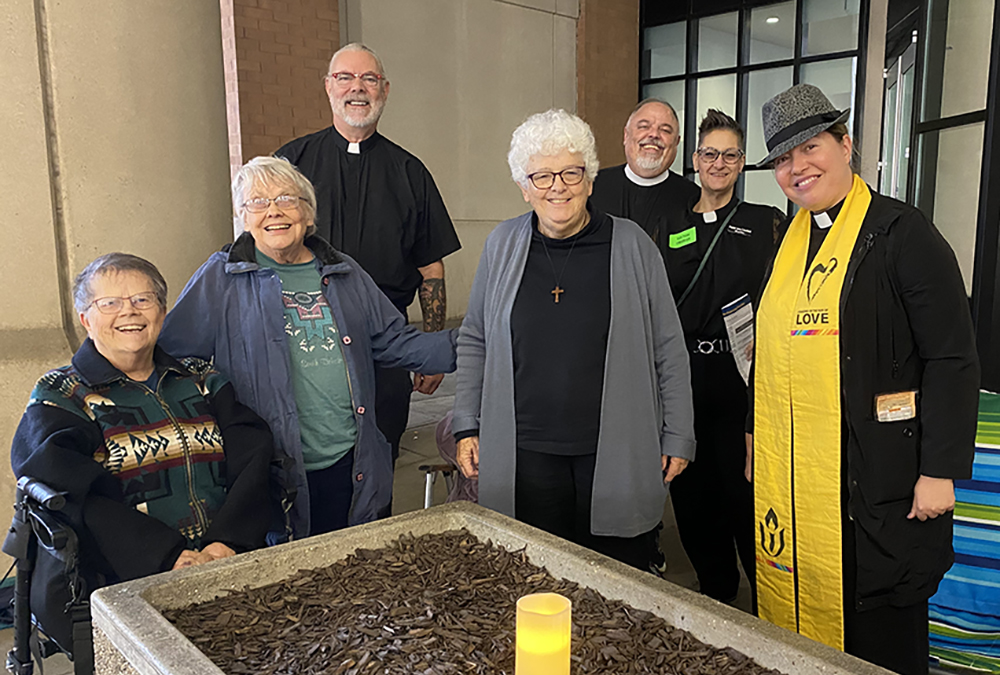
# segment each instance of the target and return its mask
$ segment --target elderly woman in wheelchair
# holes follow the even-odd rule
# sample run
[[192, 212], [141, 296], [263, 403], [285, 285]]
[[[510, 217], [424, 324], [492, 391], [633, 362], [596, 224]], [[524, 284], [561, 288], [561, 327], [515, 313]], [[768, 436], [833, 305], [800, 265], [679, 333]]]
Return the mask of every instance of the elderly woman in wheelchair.
[[11, 453], [12, 466], [17, 478], [29, 476], [64, 494], [66, 503], [57, 517], [78, 535], [79, 548], [74, 570], [40, 548], [32, 586], [31, 610], [45, 632], [65, 650], [70, 651], [68, 605], [104, 585], [223, 558], [264, 545], [270, 518], [269, 469], [273, 448], [272, 436], [264, 420], [237, 401], [232, 385], [206, 361], [171, 356], [156, 345], [166, 311], [166, 283], [154, 265], [136, 256], [113, 252], [90, 263], [76, 279], [73, 302], [88, 336], [68, 366], [50, 371], [37, 382], [15, 436]]

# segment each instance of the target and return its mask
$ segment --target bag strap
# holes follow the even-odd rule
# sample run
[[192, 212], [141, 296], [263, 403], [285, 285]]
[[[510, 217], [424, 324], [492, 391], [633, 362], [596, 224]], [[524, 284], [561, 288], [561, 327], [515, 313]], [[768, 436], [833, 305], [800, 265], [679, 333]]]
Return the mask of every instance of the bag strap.
[[740, 202], [738, 202], [723, 221], [712, 240], [709, 247], [703, 257], [692, 279], [676, 304], [678, 309], [690, 294], [704, 269], [706, 264], [723, 232], [731, 220], [738, 208]]

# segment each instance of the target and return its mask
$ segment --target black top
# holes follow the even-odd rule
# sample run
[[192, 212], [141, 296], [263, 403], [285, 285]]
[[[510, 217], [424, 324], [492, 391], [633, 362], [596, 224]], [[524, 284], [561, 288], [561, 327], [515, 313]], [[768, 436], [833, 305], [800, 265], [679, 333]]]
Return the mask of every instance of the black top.
[[274, 153], [291, 161], [314, 185], [317, 198], [317, 233], [336, 248], [354, 258], [396, 306], [404, 313], [423, 280], [417, 268], [428, 265], [459, 249], [460, 245], [451, 220], [432, 177], [420, 160], [399, 146], [377, 133], [359, 144], [360, 154], [348, 153], [348, 141], [332, 127], [292, 141]]
[[740, 202], [734, 198], [726, 205], [715, 212], [716, 220], [710, 223], [705, 222], [704, 214], [692, 211], [701, 194], [688, 204], [685, 220], [668, 231], [665, 259], [671, 288], [675, 300], [679, 300], [690, 282], [717, 232], [733, 209], [737, 209], [720, 237], [695, 286], [678, 311], [686, 337], [690, 339], [719, 339], [728, 336], [720, 308], [745, 294], [756, 300], [769, 258], [773, 254], [776, 228], [785, 215], [773, 207]]
[[667, 245], [665, 233], [675, 231], [680, 224], [684, 223], [688, 205], [700, 197], [700, 187], [672, 171], [667, 179], [658, 184], [650, 186], [638, 186], [625, 173], [625, 164], [600, 170], [595, 181], [591, 201], [598, 211], [632, 220], [641, 226], [657, 244], [662, 254]]
[[824, 242], [827, 234], [832, 227], [832, 222], [836, 220], [844, 203], [842, 199], [839, 203], [829, 209], [825, 212], [829, 217], [831, 221], [831, 225], [825, 228], [818, 225], [816, 219], [816, 214], [811, 214], [811, 225], [806, 272], [812, 264], [813, 260]]
[[[591, 222], [577, 234], [562, 240], [547, 238], [537, 230], [537, 216], [533, 218], [533, 231], [524, 271], [511, 314], [517, 448], [557, 455], [582, 455], [596, 453], [600, 420], [604, 369], [611, 313], [610, 266], [613, 220], [605, 214], [591, 209]], [[557, 304], [552, 293], [557, 280], [562, 292]]]

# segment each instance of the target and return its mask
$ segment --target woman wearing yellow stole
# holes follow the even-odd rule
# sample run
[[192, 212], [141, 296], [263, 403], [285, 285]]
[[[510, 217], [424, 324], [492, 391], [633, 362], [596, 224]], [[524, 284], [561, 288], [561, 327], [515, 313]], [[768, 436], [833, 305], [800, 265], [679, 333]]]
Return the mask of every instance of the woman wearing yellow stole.
[[836, 110], [819, 88], [802, 83], [776, 96], [763, 106], [763, 124], [769, 154], [760, 164], [773, 166], [778, 185], [800, 209], [784, 233], [759, 303], [748, 455], [755, 491], [758, 605], [761, 618], [900, 673], [928, 673], [927, 601], [952, 563], [953, 480], [971, 476], [978, 395], [979, 368], [969, 307], [959, 267], [951, 248], [929, 220], [916, 209], [872, 191], [851, 169], [852, 143], [844, 123], [850, 112]]

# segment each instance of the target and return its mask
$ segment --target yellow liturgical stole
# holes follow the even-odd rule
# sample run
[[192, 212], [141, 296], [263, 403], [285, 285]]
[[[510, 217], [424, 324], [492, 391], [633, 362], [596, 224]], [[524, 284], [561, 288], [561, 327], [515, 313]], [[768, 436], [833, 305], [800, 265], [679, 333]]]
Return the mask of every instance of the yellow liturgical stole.
[[866, 184], [855, 174], [853, 186], [810, 267], [806, 270], [812, 214], [802, 208], [793, 220], [779, 250], [758, 312], [754, 393], [754, 476], [759, 616], [779, 626], [842, 650], [844, 638], [841, 519], [841, 467], [840, 300], [850, 257], [872, 198]]

